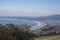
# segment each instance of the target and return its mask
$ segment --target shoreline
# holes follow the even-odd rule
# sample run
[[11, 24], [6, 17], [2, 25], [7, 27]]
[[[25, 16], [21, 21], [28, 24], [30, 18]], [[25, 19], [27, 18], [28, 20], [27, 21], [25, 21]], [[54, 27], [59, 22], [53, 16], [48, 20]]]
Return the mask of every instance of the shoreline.
[[37, 25], [32, 27], [31, 30], [36, 30], [41, 28], [47, 25], [46, 23], [37, 21], [31, 21], [37, 23]]
[[35, 26], [33, 26], [29, 29], [33, 30], [36, 30], [46, 26], [48, 24], [44, 22], [36, 21], [33, 20], [21, 19], [25, 21], [30, 21], [38, 24]]
[[[29, 29], [33, 30], [36, 30], [45, 26], [46, 25], [48, 25], [46, 23], [38, 21], [31, 20], [23, 19], [19, 19], [19, 20], [30, 21], [38, 24], [35, 26], [33, 26]], [[10, 20], [16, 20], [18, 19], [7, 19]], [[1, 20], [2, 20], [2, 19], [1, 18]], [[5, 20], [5, 19], [4, 18], [4, 20]]]

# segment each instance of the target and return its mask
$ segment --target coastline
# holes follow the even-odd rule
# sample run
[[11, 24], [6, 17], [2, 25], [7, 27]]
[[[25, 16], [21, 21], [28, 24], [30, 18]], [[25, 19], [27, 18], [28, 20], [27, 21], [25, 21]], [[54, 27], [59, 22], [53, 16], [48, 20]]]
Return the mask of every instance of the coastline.
[[[37, 23], [37, 25], [30, 28], [32, 31], [35, 30], [39, 29], [46, 26], [48, 24], [45, 22], [38, 21], [30, 20], [26, 20], [24, 21], [29, 21]], [[24, 20], [24, 19], [23, 18], [23, 20]]]
[[38, 25], [32, 27], [31, 30], [36, 30], [46, 26], [47, 24], [45, 22], [33, 21], [31, 21], [37, 23]]
[[[38, 24], [35, 26], [33, 26], [29, 29], [33, 30], [36, 30], [41, 28], [45, 26], [46, 25], [48, 25], [46, 23], [38, 21], [31, 20], [23, 19], [19, 19], [19, 20], [30, 21]], [[13, 20], [17, 20], [18, 19], [11, 19]], [[8, 20], [10, 20], [9, 18]], [[1, 18], [1, 20], [2, 20], [2, 19]], [[4, 20], [5, 20], [5, 19], [4, 18]]]

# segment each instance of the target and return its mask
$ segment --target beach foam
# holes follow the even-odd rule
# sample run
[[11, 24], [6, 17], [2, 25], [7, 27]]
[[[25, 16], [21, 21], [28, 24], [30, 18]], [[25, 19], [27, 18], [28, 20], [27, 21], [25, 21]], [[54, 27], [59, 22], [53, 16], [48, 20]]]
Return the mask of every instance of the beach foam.
[[32, 27], [31, 30], [36, 30], [47, 25], [47, 24], [43, 22], [33, 21], [34, 22], [38, 24], [38, 25]]

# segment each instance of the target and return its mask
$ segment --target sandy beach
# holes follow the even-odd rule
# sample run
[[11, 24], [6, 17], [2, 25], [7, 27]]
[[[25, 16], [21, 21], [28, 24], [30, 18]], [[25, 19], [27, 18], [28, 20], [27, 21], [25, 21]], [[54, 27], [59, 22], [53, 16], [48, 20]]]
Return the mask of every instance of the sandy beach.
[[34, 22], [38, 24], [38, 25], [32, 27], [31, 30], [36, 30], [47, 25], [46, 23], [37, 21], [32, 21]]

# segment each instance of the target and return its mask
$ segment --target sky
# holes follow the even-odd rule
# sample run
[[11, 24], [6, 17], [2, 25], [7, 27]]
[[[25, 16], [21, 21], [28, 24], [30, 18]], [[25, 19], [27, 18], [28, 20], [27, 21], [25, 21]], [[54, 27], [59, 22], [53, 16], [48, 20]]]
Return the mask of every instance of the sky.
[[0, 0], [0, 16], [42, 16], [55, 15], [60, 15], [60, 0]]

